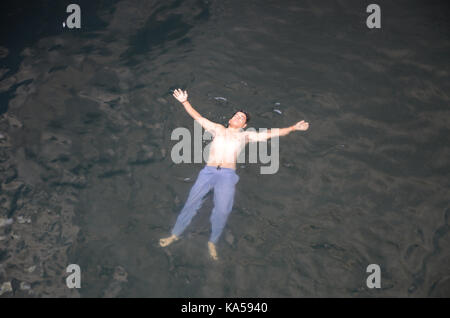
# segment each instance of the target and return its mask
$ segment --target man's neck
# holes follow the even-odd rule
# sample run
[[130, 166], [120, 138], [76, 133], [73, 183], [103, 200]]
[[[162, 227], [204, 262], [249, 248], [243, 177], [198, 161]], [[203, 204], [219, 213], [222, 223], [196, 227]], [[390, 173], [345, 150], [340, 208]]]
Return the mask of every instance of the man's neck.
[[229, 126], [228, 125], [227, 130], [234, 133], [237, 132], [243, 131], [243, 128], [236, 128]]

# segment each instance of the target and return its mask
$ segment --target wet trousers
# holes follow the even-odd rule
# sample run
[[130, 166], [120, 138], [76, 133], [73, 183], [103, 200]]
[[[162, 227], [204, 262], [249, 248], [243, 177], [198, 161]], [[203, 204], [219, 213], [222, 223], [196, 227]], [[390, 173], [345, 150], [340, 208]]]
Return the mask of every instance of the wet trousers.
[[185, 229], [190, 223], [203, 203], [205, 195], [212, 189], [214, 189], [214, 207], [210, 219], [212, 229], [209, 241], [216, 244], [224, 228], [233, 206], [236, 184], [240, 180], [234, 169], [206, 165], [200, 172], [193, 186], [190, 191], [188, 198], [177, 219], [171, 233], [177, 237], [182, 234]]

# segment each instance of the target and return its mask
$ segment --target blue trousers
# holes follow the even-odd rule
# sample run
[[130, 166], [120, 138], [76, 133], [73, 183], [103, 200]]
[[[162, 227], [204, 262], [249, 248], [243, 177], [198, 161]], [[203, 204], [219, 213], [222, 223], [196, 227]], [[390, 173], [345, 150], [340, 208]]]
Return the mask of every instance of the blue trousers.
[[235, 186], [239, 180], [239, 178], [234, 169], [210, 166], [206, 165], [200, 172], [190, 192], [187, 200], [179, 215], [171, 233], [178, 237], [190, 223], [193, 218], [204, 201], [204, 198], [209, 191], [214, 188], [214, 207], [210, 219], [212, 226], [211, 235], [209, 241], [216, 244], [222, 232], [233, 206], [235, 190]]

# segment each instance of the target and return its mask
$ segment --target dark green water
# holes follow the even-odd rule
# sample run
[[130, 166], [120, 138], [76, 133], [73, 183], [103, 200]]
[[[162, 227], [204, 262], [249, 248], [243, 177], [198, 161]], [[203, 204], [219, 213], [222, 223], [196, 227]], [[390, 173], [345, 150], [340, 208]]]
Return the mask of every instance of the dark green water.
[[[0, 284], [10, 281], [13, 290], [0, 297], [426, 297], [450, 297], [449, 172], [449, 40], [448, 5], [443, 1], [380, 1], [382, 29], [368, 29], [365, 24], [368, 1], [189, 1], [80, 1], [82, 22], [81, 30], [62, 29], [66, 5], [41, 1], [2, 8], [3, 21], [0, 45], [0, 140], [1, 220], [12, 219], [12, 223], [0, 227]], [[159, 239], [168, 235], [203, 164], [174, 164], [169, 153], [176, 142], [171, 140], [171, 131], [180, 126], [193, 131], [193, 121], [171, 94], [171, 88], [187, 89], [191, 103], [205, 118], [222, 123], [237, 109], [244, 108], [252, 115], [251, 128], [287, 127], [303, 119], [310, 123], [310, 129], [280, 138], [280, 167], [276, 174], [260, 175], [260, 164], [238, 164], [239, 181], [233, 210], [218, 245], [219, 263], [209, 260], [207, 246], [210, 231], [211, 193], [180, 241], [164, 249], [158, 246]], [[68, 289], [64, 283], [68, 264], [80, 264], [82, 289]], [[369, 289], [366, 284], [368, 264], [381, 265], [381, 289]]]

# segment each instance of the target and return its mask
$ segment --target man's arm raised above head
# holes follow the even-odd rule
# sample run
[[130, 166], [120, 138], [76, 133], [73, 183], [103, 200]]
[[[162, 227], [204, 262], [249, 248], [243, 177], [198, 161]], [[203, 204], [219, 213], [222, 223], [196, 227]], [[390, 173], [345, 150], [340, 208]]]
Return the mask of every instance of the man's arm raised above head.
[[263, 141], [276, 136], [284, 136], [288, 134], [293, 131], [299, 130], [304, 131], [308, 129], [309, 127], [309, 123], [303, 120], [290, 127], [282, 128], [276, 128], [261, 132], [247, 131], [246, 134], [248, 143], [249, 142], [256, 142]]
[[214, 136], [219, 129], [223, 128], [225, 127], [221, 125], [213, 122], [205, 118], [198, 113], [192, 106], [187, 99], [188, 95], [186, 91], [183, 91], [177, 88], [174, 92], [173, 96], [183, 105], [185, 109], [191, 117], [201, 125], [204, 129], [208, 131]]

